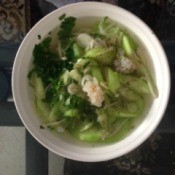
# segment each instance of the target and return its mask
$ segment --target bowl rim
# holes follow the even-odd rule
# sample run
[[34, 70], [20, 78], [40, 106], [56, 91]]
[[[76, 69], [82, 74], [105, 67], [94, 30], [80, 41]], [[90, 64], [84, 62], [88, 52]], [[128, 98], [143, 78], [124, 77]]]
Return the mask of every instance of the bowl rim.
[[[120, 7], [112, 5], [107, 3], [101, 2], [78, 2], [76, 3], [67, 5], [55, 10], [44, 17], [34, 25], [30, 31], [28, 33], [22, 42], [17, 52], [13, 67], [12, 76], [12, 91], [16, 108], [19, 115], [23, 123], [32, 136], [41, 144], [51, 151], [61, 156], [72, 159], [82, 161], [91, 162], [102, 161], [112, 159], [123, 155], [131, 151], [137, 147], [145, 141], [153, 132], [156, 128], [160, 122], [166, 109], [168, 103], [170, 92], [170, 72], [168, 62], [164, 50], [157, 37], [151, 29], [140, 19], [136, 16], [130, 12]], [[22, 115], [22, 110], [24, 110], [20, 108], [19, 99], [17, 96], [16, 87], [15, 83], [17, 70], [17, 58], [20, 57], [20, 54], [23, 48], [22, 48], [24, 43], [26, 42], [26, 38], [28, 38], [38, 25], [42, 24], [45, 20], [49, 19], [52, 15], [54, 15], [59, 11], [66, 11], [66, 9], [75, 8], [79, 7], [80, 8], [84, 6], [89, 7], [93, 6], [95, 8], [109, 8], [115, 10], [119, 10], [123, 13], [130, 16], [139, 23], [142, 24], [149, 33], [149, 35], [153, 38], [156, 45], [156, 49], [160, 49], [161, 50], [161, 54], [164, 59], [163, 61], [164, 65], [164, 69], [166, 78], [166, 85], [167, 89], [163, 105], [162, 109], [160, 109], [159, 114], [159, 118], [150, 126], [149, 131], [145, 132], [143, 136], [139, 136], [140, 139], [135, 142], [131, 144], [129, 148], [127, 147], [126, 147], [121, 150], [120, 148], [120, 154], [117, 149], [115, 152], [108, 154], [108, 152], [104, 153], [103, 155], [83, 154], [74, 153], [71, 151], [65, 151], [60, 149], [58, 153], [58, 150], [52, 144], [45, 140], [45, 137], [41, 135], [39, 136], [37, 135], [33, 126], [29, 125]]]

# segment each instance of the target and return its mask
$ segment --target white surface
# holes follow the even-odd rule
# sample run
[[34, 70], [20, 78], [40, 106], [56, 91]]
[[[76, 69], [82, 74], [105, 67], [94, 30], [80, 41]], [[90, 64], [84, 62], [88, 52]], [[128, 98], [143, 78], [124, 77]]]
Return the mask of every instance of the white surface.
[[26, 169], [25, 160], [25, 128], [23, 127], [0, 127], [0, 175], [25, 175], [25, 167]]
[[[15, 103], [19, 114], [23, 122], [32, 135], [42, 144], [53, 152], [65, 157], [72, 159], [91, 162], [111, 159], [125, 154], [134, 149], [146, 140], [153, 132], [161, 120], [166, 108], [169, 96], [170, 88], [170, 80], [169, 69], [165, 53], [164, 52], [160, 43], [153, 32], [138, 18], [127, 11], [115, 6], [103, 3], [93, 2], [85, 2], [83, 3], [77, 3], [60, 8], [48, 15], [33, 27], [32, 29], [24, 39], [15, 59], [12, 76], [12, 87]], [[156, 84], [158, 88], [159, 94], [158, 98], [154, 102], [150, 109], [147, 116], [143, 118], [141, 123], [128, 137], [117, 143], [106, 145], [94, 145], [77, 142], [68, 137], [57, 137], [47, 130], [43, 130], [39, 129], [40, 122], [34, 107], [34, 101], [27, 78], [26, 79], [32, 60], [32, 53], [34, 45], [38, 42], [38, 34], [44, 36], [57, 26], [59, 22], [58, 17], [65, 13], [69, 16], [82, 17], [102, 17], [107, 16], [113, 20], [116, 21], [127, 28], [129, 26], [129, 31], [140, 39], [145, 51], [144, 53], [149, 52], [149, 58], [151, 58], [155, 72]]]
[[49, 175], [63, 175], [64, 171], [63, 173], [64, 163], [65, 159], [64, 158], [53, 153], [49, 151]]

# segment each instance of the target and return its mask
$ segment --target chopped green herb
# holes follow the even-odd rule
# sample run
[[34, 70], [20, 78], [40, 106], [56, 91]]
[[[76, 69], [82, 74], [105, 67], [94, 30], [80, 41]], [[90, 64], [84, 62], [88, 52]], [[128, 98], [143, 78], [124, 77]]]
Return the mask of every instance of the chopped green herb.
[[[51, 81], [53, 79], [58, 79], [61, 74], [62, 70], [63, 62], [60, 62], [59, 59], [58, 53], [54, 52], [51, 51], [50, 47], [51, 39], [52, 41], [51, 37], [47, 37], [40, 43], [35, 45], [33, 52], [33, 56], [34, 58], [33, 63], [35, 66], [29, 73], [28, 75], [29, 79], [34, 71], [35, 73], [36, 71], [37, 75], [41, 77], [43, 81], [45, 86], [47, 86]], [[52, 79], [51, 78], [52, 76]]]
[[66, 14], [62, 14], [59, 18], [60, 21], [64, 19], [66, 16]]
[[60, 32], [59, 30], [58, 35], [60, 39], [64, 39], [69, 38], [72, 34], [72, 30], [75, 25], [76, 18], [75, 17], [71, 17], [71, 16], [69, 17], [65, 17], [61, 23], [60, 28]]

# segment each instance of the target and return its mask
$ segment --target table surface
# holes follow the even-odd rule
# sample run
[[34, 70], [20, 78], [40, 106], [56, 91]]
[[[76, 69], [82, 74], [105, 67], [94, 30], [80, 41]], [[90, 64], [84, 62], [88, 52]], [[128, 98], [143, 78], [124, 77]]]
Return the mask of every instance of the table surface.
[[[173, 88], [175, 77], [174, 70], [175, 72], [175, 34], [174, 30], [175, 26], [175, 1], [171, 0], [136, 0], [132, 1], [126, 0], [109, 1], [112, 3], [120, 6], [132, 12], [148, 24], [148, 25], [155, 33], [160, 40], [166, 52], [170, 67], [172, 84], [170, 98], [167, 109], [159, 126], [149, 139], [143, 143], [140, 147], [130, 153], [119, 158], [103, 162], [93, 163], [88, 163], [75, 161], [63, 158], [50, 152], [36, 141], [28, 132], [23, 125], [18, 115], [13, 102], [11, 91], [11, 74], [13, 62], [18, 48], [21, 42], [26, 34], [34, 24], [44, 16], [57, 8], [51, 3], [41, 0], [15, 0], [12, 2], [4, 1], [0, 1], [0, 85], [0, 175], [22, 175], [26, 174], [39, 175], [62, 175], [60, 174], [73, 175], [100, 174], [111, 175], [116, 174], [123, 175], [127, 174], [136, 175], [146, 174], [175, 175], [175, 121], [174, 117], [175, 109], [175, 93]], [[67, 1], [59, 0], [59, 6], [61, 6], [74, 1]], [[17, 27], [15, 28], [16, 23], [13, 22], [12, 17], [12, 13], [14, 18], [19, 21]], [[55, 0], [49, 0], [53, 2]]]

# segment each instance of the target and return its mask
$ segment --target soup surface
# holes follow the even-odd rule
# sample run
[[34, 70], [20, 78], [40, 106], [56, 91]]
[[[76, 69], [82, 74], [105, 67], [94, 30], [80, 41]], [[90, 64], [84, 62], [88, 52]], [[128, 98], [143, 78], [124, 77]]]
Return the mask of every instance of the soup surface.
[[123, 29], [106, 17], [100, 19], [92, 25], [84, 27], [76, 27], [77, 18], [63, 15], [59, 18], [61, 23], [58, 29], [51, 31], [45, 38], [37, 37], [41, 41], [33, 48], [33, 66], [28, 75], [30, 85], [34, 88], [36, 109], [43, 122], [42, 129], [46, 127], [59, 133], [68, 133], [81, 141], [90, 142], [112, 142], [123, 138], [134, 127], [133, 123], [143, 115], [153, 99], [157, 97], [158, 93], [151, 74], [146, 65], [145, 61], [137, 51], [139, 46], [126, 30]]

